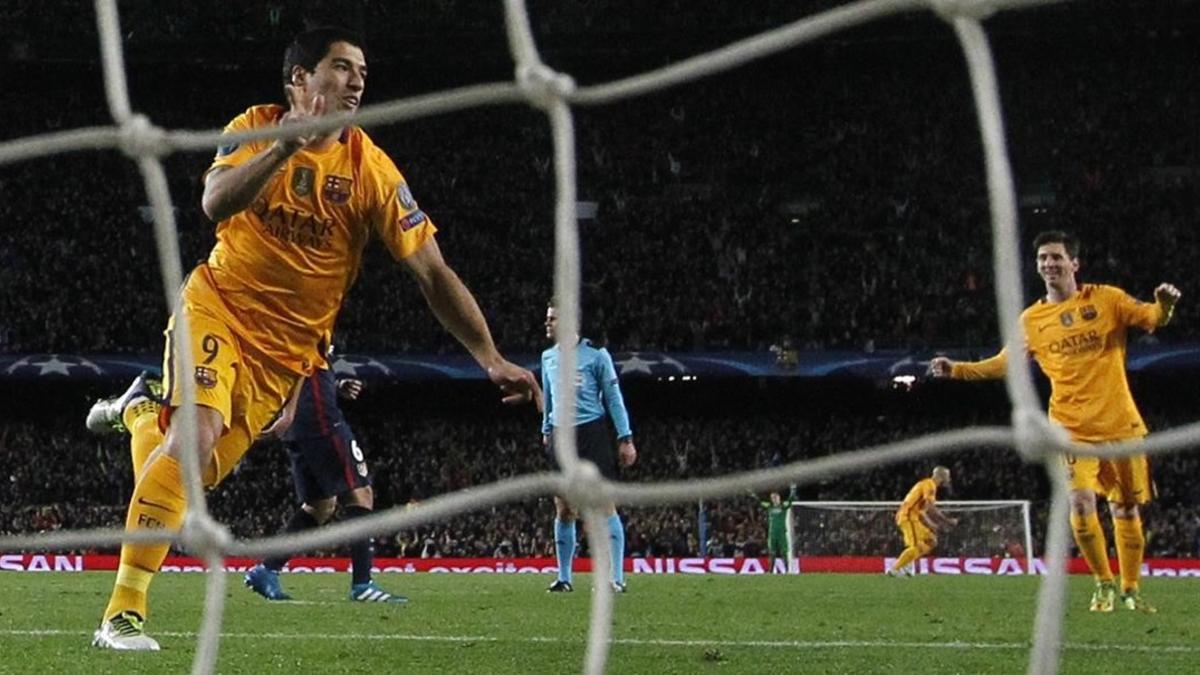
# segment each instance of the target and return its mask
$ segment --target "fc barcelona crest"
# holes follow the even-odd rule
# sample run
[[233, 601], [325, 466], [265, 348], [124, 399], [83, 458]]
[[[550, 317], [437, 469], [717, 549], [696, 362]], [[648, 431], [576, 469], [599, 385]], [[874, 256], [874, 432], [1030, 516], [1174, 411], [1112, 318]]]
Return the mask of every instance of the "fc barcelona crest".
[[205, 389], [210, 389], [216, 386], [218, 382], [217, 370], [203, 366], [197, 366], [195, 369], [195, 381], [198, 386]]
[[291, 188], [294, 194], [301, 197], [307, 196], [311, 194], [315, 180], [315, 174], [312, 168], [304, 167], [297, 167], [293, 172], [291, 184]]
[[1060, 321], [1063, 326], [1068, 327], [1072, 326], [1074, 322], [1073, 314], [1071, 310], [1064, 311], [1060, 315]]
[[322, 198], [327, 201], [336, 204], [343, 204], [349, 201], [351, 193], [352, 179], [344, 177], [330, 175], [325, 178], [322, 190]]
[[1080, 311], [1081, 316], [1084, 320], [1089, 321], [1096, 319], [1098, 315], [1097, 309], [1092, 305], [1085, 305]]

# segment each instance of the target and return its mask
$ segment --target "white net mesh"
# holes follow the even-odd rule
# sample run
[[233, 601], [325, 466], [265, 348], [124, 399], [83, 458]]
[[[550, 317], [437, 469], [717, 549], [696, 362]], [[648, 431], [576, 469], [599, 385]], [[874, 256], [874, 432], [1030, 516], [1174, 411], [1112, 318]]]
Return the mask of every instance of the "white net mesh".
[[[411, 510], [396, 510], [306, 534], [236, 543], [208, 514], [194, 454], [185, 452], [184, 467], [190, 511], [181, 532], [95, 530], [0, 538], [0, 550], [69, 548], [167, 540], [202, 554], [209, 567], [205, 612], [192, 672], [215, 673], [225, 585], [221, 563], [224, 556], [263, 556], [319, 547], [444, 519], [454, 514], [538, 495], [560, 493], [582, 509], [597, 566], [585, 673], [602, 673], [607, 659], [612, 615], [608, 545], [601, 508], [607, 502], [630, 505], [694, 502], [789, 484], [806, 484], [859, 470], [962, 449], [1014, 448], [1028, 460], [1043, 462], [1054, 486], [1046, 550], [1048, 574], [1042, 580], [1028, 672], [1056, 673], [1060, 651], [1067, 545], [1067, 501], [1059, 463], [1047, 460], [1066, 449], [1065, 438], [1048, 424], [1033, 388], [1028, 361], [1010, 358], [1007, 385], [1014, 407], [1012, 428], [979, 428], [939, 433], [890, 445], [719, 478], [647, 485], [618, 485], [601, 480], [593, 466], [579, 463], [573, 436], [565, 433], [556, 447], [561, 473], [530, 475], [432, 499]], [[989, 42], [980, 22], [997, 11], [1046, 4], [1053, 0], [861, 0], [654, 71], [598, 86], [579, 87], [540, 61], [523, 0], [504, 1], [509, 47], [516, 64], [515, 81], [474, 86], [365, 107], [353, 121], [362, 125], [390, 123], [478, 106], [523, 102], [546, 112], [552, 128], [557, 196], [555, 290], [560, 309], [559, 330], [571, 335], [579, 325], [580, 254], [576, 218], [575, 144], [572, 106], [609, 103], [723, 72], [845, 29], [904, 12], [933, 10], [952, 26], [966, 56], [983, 141], [993, 229], [993, 259], [1004, 345], [1020, 354], [1021, 287], [1015, 199]], [[80, 150], [120, 149], [139, 165], [153, 211], [164, 291], [173, 310], [182, 275], [175, 223], [161, 157], [176, 151], [210, 149], [227, 142], [290, 136], [342, 127], [350, 120], [336, 115], [306, 124], [223, 137], [220, 131], [188, 132], [157, 128], [132, 110], [127, 89], [116, 0], [95, 0], [106, 92], [113, 125], [19, 139], [0, 144], [0, 164]], [[1112, 446], [1096, 453], [1112, 458], [1134, 452], [1159, 453], [1187, 447], [1200, 438], [1200, 424], [1153, 435], [1144, 444]], [[562, 353], [559, 411], [572, 409], [575, 351], [570, 347]], [[194, 384], [185, 379], [184, 407], [176, 421], [195, 447]], [[175, 355], [186, 373], [193, 357], [185, 348]]]

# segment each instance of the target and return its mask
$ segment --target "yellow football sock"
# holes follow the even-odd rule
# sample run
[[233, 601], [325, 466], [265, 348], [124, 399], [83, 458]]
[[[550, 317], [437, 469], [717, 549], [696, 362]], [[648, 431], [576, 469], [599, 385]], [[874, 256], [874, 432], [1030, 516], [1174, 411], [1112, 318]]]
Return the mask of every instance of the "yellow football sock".
[[127, 407], [123, 414], [123, 422], [131, 434], [131, 454], [135, 485], [139, 481], [147, 460], [152, 452], [162, 443], [163, 435], [158, 426], [158, 417], [162, 406], [155, 401], [145, 400], [134, 405]]
[[[186, 500], [179, 463], [172, 457], [161, 454], [146, 467], [134, 490], [126, 521], [126, 531], [142, 528], [178, 529], [183, 522], [186, 510]], [[119, 571], [112, 595], [104, 614], [105, 620], [127, 610], [137, 611], [144, 619], [147, 613], [147, 591], [153, 575], [158, 571], [170, 548], [168, 543], [155, 544], [127, 543], [122, 546]]]
[[922, 555], [920, 549], [914, 546], [906, 548], [894, 564], [892, 568], [892, 572], [898, 572], [919, 558]]
[[1097, 581], [1108, 582], [1114, 579], [1107, 553], [1107, 542], [1097, 514], [1093, 512], [1087, 516], [1078, 516], [1072, 512], [1070, 519], [1075, 540], [1083, 556]]
[[144, 620], [147, 616], [147, 590], [154, 573], [127, 565], [121, 564], [118, 570], [117, 579], [108, 605], [103, 616], [108, 619], [124, 611], [133, 611], [139, 614]]
[[1137, 591], [1138, 587], [1145, 546], [1145, 539], [1140, 515], [1129, 518], [1113, 518], [1115, 540], [1117, 551], [1122, 588], [1123, 592]]
[[122, 413], [122, 423], [132, 432], [138, 424], [144, 418], [149, 418], [155, 420], [155, 426], [157, 426], [157, 418], [162, 406], [156, 401], [148, 399], [143, 399], [132, 405], [128, 405]]

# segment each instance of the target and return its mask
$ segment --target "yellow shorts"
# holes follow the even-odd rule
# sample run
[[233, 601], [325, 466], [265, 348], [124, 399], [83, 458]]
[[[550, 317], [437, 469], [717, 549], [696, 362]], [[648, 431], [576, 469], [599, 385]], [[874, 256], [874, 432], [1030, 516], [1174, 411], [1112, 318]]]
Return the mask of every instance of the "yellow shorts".
[[1062, 457], [1068, 473], [1069, 486], [1073, 490], [1090, 490], [1116, 504], [1144, 504], [1150, 502], [1155, 495], [1155, 488], [1150, 475], [1148, 458], [1143, 454], [1119, 459], [1104, 459], [1067, 454]]
[[898, 525], [903, 535], [905, 546], [906, 548], [913, 547], [927, 551], [933, 549], [936, 544], [936, 535], [923, 522], [916, 518], [903, 520]]
[[[192, 348], [197, 404], [217, 410], [222, 415], [225, 428], [215, 450], [212, 463], [203, 469], [203, 482], [206, 487], [216, 486], [230, 473], [260, 434], [284, 406], [293, 387], [301, 377], [278, 365], [238, 338], [226, 324], [203, 308], [189, 303], [187, 307], [189, 328], [187, 338]], [[174, 352], [177, 335], [175, 317], [172, 316], [167, 326], [163, 368], [165, 401], [163, 426], [174, 408], [183, 403], [182, 377]]]

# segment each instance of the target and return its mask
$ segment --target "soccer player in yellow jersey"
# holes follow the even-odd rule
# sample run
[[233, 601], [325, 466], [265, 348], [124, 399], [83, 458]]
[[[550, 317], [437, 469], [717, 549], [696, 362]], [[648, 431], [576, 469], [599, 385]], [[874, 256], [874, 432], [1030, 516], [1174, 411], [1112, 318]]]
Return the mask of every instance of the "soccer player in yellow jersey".
[[944, 528], [956, 524], [958, 520], [945, 516], [936, 505], [938, 488], [951, 485], [951, 473], [947, 467], [938, 465], [934, 468], [930, 478], [920, 480], [911, 488], [898, 510], [895, 517], [896, 523], [904, 538], [905, 548], [893, 566], [886, 571], [888, 576], [900, 576], [910, 564], [933, 551], [937, 544], [937, 533]]
[[[193, 378], [197, 388], [198, 457], [205, 486], [214, 486], [229, 474], [253, 442], [284, 407], [299, 380], [328, 365], [323, 358], [344, 296], [356, 277], [366, 242], [377, 237], [415, 279], [436, 318], [460, 341], [511, 403], [541, 398], [533, 374], [502, 358], [475, 299], [441, 255], [430, 218], [420, 209], [397, 166], [359, 127], [353, 125], [327, 132], [271, 141], [232, 141], [219, 149], [205, 179], [202, 209], [217, 224], [216, 243], [207, 260], [192, 271], [181, 292], [190, 330], [180, 334], [174, 316], [165, 331], [163, 428], [131, 417], [156, 406], [128, 405], [112, 410], [132, 433], [137, 478], [125, 528], [180, 528], [187, 508], [180, 467], [184, 443], [169, 413], [182, 403], [181, 378]], [[334, 113], [353, 113], [361, 103], [368, 70], [360, 36], [339, 28], [317, 28], [298, 35], [285, 53], [283, 79], [289, 105], [253, 106], [225, 127], [228, 133], [300, 123]], [[156, 650], [159, 644], [144, 633], [148, 585], [168, 552], [168, 544], [127, 544], [122, 547], [115, 587], [92, 644], [103, 648]], [[179, 340], [189, 344], [194, 356], [194, 372], [181, 372], [171, 346]]]
[[[1155, 289], [1155, 303], [1142, 303], [1117, 287], [1077, 283], [1080, 240], [1061, 231], [1039, 233], [1034, 242], [1038, 272], [1045, 284], [1046, 295], [1024, 311], [1021, 318], [1026, 348], [1052, 383], [1049, 417], [1066, 429], [1074, 442], [1085, 445], [1127, 441], [1145, 436], [1148, 432], [1132, 397], [1125, 372], [1127, 329], [1134, 326], [1151, 332], [1169, 322], [1181, 291], [1164, 282]], [[1107, 542], [1097, 515], [1097, 494], [1107, 499], [1112, 514], [1121, 581], [1121, 604], [1130, 610], [1156, 611], [1141, 598], [1138, 587], [1145, 542], [1138, 506], [1151, 500], [1154, 491], [1145, 455], [1115, 460], [1069, 455], [1064, 458], [1070, 482], [1071, 522], [1075, 540], [1097, 582], [1090, 606], [1091, 611], [1112, 612], [1115, 604], [1115, 584], [1107, 553]], [[972, 380], [1004, 377], [1007, 354], [1003, 351], [981, 362], [957, 363], [941, 356], [932, 360], [931, 371], [935, 376]]]

